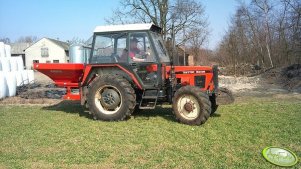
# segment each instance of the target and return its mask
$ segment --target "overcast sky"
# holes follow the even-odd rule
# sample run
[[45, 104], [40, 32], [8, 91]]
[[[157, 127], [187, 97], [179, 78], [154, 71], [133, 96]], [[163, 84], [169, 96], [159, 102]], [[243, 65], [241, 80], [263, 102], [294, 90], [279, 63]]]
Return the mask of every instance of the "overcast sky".
[[[93, 29], [98, 25], [104, 25], [105, 23], [104, 18], [112, 15], [112, 10], [119, 6], [119, 0], [112, 0], [108, 1], [102, 0], [0, 0], [0, 38], [7, 37], [14, 41], [21, 36], [28, 36], [26, 35], [37, 36], [38, 38], [47, 37], [54, 38], [54, 39], [58, 38], [63, 41], [70, 40], [74, 37], [77, 37], [83, 39], [88, 39], [92, 34]], [[231, 15], [235, 13], [235, 9], [237, 5], [236, 0], [200, 0], [205, 7], [207, 15], [209, 19], [211, 33], [209, 39], [209, 48], [213, 49], [221, 39], [227, 29]]]

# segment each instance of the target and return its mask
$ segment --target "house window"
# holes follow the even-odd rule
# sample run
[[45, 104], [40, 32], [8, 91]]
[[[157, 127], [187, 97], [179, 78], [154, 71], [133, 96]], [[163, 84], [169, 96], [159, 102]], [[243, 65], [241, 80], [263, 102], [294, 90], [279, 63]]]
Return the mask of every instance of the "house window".
[[66, 50], [65, 53], [68, 58], [69, 56], [69, 51]]
[[42, 47], [41, 50], [41, 57], [49, 57], [49, 55], [48, 48], [46, 47]]
[[39, 60], [33, 60], [33, 63], [39, 63]]
[[47, 60], [46, 63], [51, 63], [51, 61]]
[[59, 63], [59, 60], [53, 60], [53, 63]]

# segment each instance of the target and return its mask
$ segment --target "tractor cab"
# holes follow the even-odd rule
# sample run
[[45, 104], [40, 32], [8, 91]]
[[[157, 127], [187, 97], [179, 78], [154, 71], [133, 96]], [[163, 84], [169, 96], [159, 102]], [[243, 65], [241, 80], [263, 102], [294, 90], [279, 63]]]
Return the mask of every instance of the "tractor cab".
[[169, 65], [170, 61], [161, 36], [161, 28], [158, 27], [152, 24], [134, 24], [130, 25], [99, 26], [95, 28], [94, 32], [91, 55], [89, 59], [89, 64], [118, 64], [131, 71], [137, 76], [142, 85], [145, 89], [149, 88], [153, 88], [158, 86], [162, 83], [163, 79], [161, 79], [162, 69], [161, 70], [162, 64]]

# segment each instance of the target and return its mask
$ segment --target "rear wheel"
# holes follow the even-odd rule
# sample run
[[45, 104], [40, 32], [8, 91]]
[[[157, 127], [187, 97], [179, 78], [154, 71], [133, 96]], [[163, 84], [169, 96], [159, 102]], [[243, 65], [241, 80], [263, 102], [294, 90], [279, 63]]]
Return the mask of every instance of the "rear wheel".
[[211, 111], [211, 103], [207, 94], [203, 92], [199, 88], [192, 86], [185, 86], [181, 88], [180, 88], [175, 94], [173, 101], [173, 110], [177, 120], [181, 122], [182, 123], [190, 125], [200, 125], [204, 123], [209, 118]]
[[127, 117], [130, 116], [134, 109], [136, 103], [135, 98], [135, 93], [129, 82], [127, 80], [120, 76], [104, 75], [96, 79], [91, 83], [88, 95], [88, 100], [89, 108], [95, 119], [103, 120], [108, 121], [116, 121], [123, 120]]

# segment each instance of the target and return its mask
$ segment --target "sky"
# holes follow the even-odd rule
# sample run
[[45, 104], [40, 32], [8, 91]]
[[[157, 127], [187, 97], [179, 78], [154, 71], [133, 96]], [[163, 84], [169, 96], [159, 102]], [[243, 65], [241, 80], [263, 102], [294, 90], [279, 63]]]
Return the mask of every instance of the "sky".
[[[0, 38], [9, 37], [13, 42], [22, 36], [36, 36], [39, 38], [47, 37], [56, 39], [58, 38], [63, 41], [70, 40], [74, 38], [87, 39], [92, 36], [94, 28], [98, 25], [105, 25], [106, 23], [104, 18], [112, 16], [112, 11], [119, 6], [119, 0], [41, 0], [0, 0]], [[227, 29], [231, 17], [235, 12], [237, 4], [237, 0], [200, 0], [205, 7], [206, 13], [208, 17], [210, 33], [208, 47], [213, 50], [218, 44]]]

